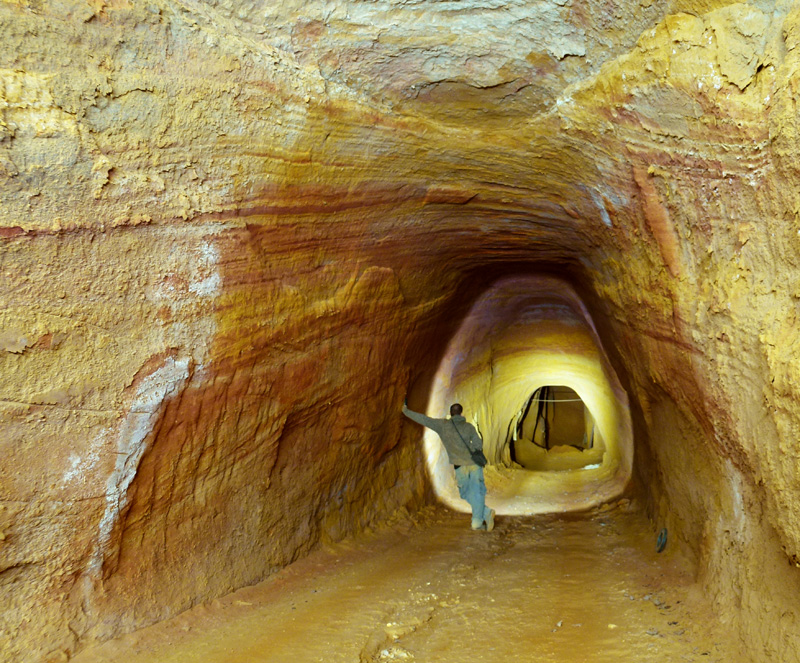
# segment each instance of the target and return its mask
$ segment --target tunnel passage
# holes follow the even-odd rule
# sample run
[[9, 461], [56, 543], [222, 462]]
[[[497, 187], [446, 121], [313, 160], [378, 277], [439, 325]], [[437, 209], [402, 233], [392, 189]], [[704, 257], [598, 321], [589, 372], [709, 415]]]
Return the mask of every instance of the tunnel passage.
[[[409, 376], [450, 338], [453, 346], [438, 374], [428, 411], [441, 415], [450, 397], [459, 398], [488, 441], [490, 496], [509, 512], [572, 508], [613, 494], [624, 484], [631, 460], [625, 398], [601, 356], [585, 316], [555, 291], [532, 283], [493, 292], [457, 339], [444, 325], [460, 274], [570, 256], [585, 269], [586, 300], [630, 398], [636, 430], [636, 478], [649, 514], [696, 553], [701, 582], [761, 661], [800, 660], [800, 488], [797, 452], [800, 427], [800, 180], [797, 117], [800, 17], [797, 4], [717, 0], [625, 3], [593, 0], [505, 3], [92, 2], [0, 2], [0, 181], [2, 185], [2, 444], [0, 541], [0, 631], [15, 635], [0, 660], [58, 660], [96, 638], [137, 628], [261, 578], [323, 544], [361, 531], [427, 498], [417, 431], [404, 426], [400, 409]], [[569, 386], [585, 401], [606, 447], [599, 467], [557, 471], [514, 467], [503, 444], [528, 398], [538, 386]], [[551, 324], [566, 347], [537, 346]], [[492, 342], [475, 342], [483, 314]]]
[[577, 393], [571, 387], [549, 385], [538, 388], [532, 393], [506, 442], [511, 464], [529, 470], [577, 469], [596, 465], [602, 462], [605, 446], [590, 410]]
[[[427, 413], [441, 417], [453, 401], [463, 403], [465, 417], [474, 424], [484, 439], [484, 451], [489, 461], [485, 474], [488, 493], [487, 502], [501, 514], [525, 514], [584, 509], [620, 495], [631, 476], [633, 457], [632, 429], [627, 397], [605, 355], [589, 315], [575, 291], [563, 280], [549, 276], [518, 276], [499, 279], [478, 298], [449, 343], [433, 382]], [[581, 417], [580, 426], [587, 434], [588, 445], [582, 432], [575, 445], [557, 443], [550, 450], [523, 442], [533, 401], [558, 399], [539, 397], [547, 386], [546, 395], [575, 394]], [[436, 434], [426, 430], [424, 441], [426, 464], [435, 491], [441, 501], [455, 509], [464, 511], [443, 447]], [[516, 454], [520, 450], [526, 462], [512, 458], [512, 444]], [[559, 433], [565, 442], [570, 433], [566, 427]]]

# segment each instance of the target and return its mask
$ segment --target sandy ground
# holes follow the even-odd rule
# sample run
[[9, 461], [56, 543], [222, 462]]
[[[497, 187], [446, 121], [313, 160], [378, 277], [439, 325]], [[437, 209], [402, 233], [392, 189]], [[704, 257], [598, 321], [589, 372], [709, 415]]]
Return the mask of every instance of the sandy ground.
[[187, 612], [171, 620], [80, 653], [74, 662], [316, 663], [407, 661], [434, 663], [526, 662], [599, 663], [685, 661], [738, 663], [747, 660], [730, 648], [732, 639], [715, 620], [676, 550], [655, 551], [656, 535], [643, 517], [624, 501], [612, 509], [565, 517], [499, 517], [493, 533], [471, 531], [468, 516], [434, 507], [412, 518], [399, 519], [393, 526], [317, 552], [258, 584]]

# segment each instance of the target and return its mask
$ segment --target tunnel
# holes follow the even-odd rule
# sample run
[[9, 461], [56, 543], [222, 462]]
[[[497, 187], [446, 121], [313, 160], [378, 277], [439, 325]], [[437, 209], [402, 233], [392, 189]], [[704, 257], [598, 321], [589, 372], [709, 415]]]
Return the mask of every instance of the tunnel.
[[[451, 402], [474, 404], [467, 416], [484, 438], [484, 452], [493, 461], [485, 472], [490, 505], [500, 514], [527, 514], [582, 510], [621, 496], [630, 478], [633, 459], [633, 435], [627, 395], [603, 350], [589, 313], [574, 289], [563, 280], [546, 274], [501, 278], [480, 295], [449, 342], [432, 383], [429, 412], [446, 412]], [[424, 437], [429, 474], [439, 498], [454, 509], [465, 509], [465, 502], [460, 499], [446, 453], [436, 433], [428, 429]], [[578, 440], [569, 440], [572, 398], [560, 398], [561, 403], [540, 403], [551, 409], [533, 420], [541, 420], [542, 430], [535, 438], [544, 454], [531, 448], [535, 432], [525, 424], [534, 396], [542, 389], [555, 396], [555, 383], [563, 386], [581, 404]], [[594, 462], [580, 462], [569, 452], [577, 446], [583, 447], [587, 415], [583, 413], [583, 405], [598, 430], [595, 452], [584, 454]], [[553, 449], [541, 437], [547, 426], [553, 426], [556, 406], [559, 418], [552, 437]], [[570, 469], [584, 470], [580, 473], [562, 474]], [[511, 461], [512, 448], [519, 459]], [[587, 435], [593, 439], [591, 424]]]
[[[605, 451], [605, 445], [593, 415], [578, 393], [569, 387], [548, 385], [538, 387], [526, 401], [512, 428], [511, 438], [506, 445], [510, 461], [530, 470], [542, 469], [549, 466], [586, 467], [601, 461]], [[568, 453], [562, 462], [547, 462], [549, 458], [559, 459], [562, 454], [548, 452], [562, 448]], [[564, 447], [571, 447], [581, 452], [577, 455]], [[587, 450], [593, 453], [582, 453]]]
[[[789, 0], [537, 0], [448, 2], [204, 0], [16, 0], [0, 3], [0, 657], [8, 663], [183, 660], [287, 661], [490, 660], [653, 660], [800, 661], [800, 404], [798, 93], [800, 9]], [[473, 531], [440, 438], [402, 416], [403, 402], [429, 417], [444, 417], [454, 401], [484, 440], [486, 502], [497, 514], [494, 531]], [[262, 642], [240, 650], [230, 644], [244, 633]], [[187, 648], [155, 656], [171, 642]]]

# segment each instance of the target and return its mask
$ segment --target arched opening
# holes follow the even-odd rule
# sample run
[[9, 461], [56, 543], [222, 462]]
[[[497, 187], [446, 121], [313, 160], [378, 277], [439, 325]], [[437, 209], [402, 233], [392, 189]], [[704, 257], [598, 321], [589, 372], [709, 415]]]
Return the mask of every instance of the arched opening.
[[533, 471], [562, 471], [596, 467], [601, 464], [605, 446], [591, 411], [577, 393], [570, 387], [559, 385], [546, 385], [537, 388], [527, 400], [507, 442], [509, 462], [511, 466]]

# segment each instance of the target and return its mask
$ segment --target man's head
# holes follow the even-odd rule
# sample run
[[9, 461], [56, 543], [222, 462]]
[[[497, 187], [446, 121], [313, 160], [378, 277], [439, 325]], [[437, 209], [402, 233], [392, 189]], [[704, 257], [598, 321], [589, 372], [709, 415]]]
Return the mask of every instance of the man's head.
[[461, 405], [457, 403], [455, 403], [451, 405], [450, 410], [450, 415], [452, 416], [461, 415], [463, 411], [463, 409]]

